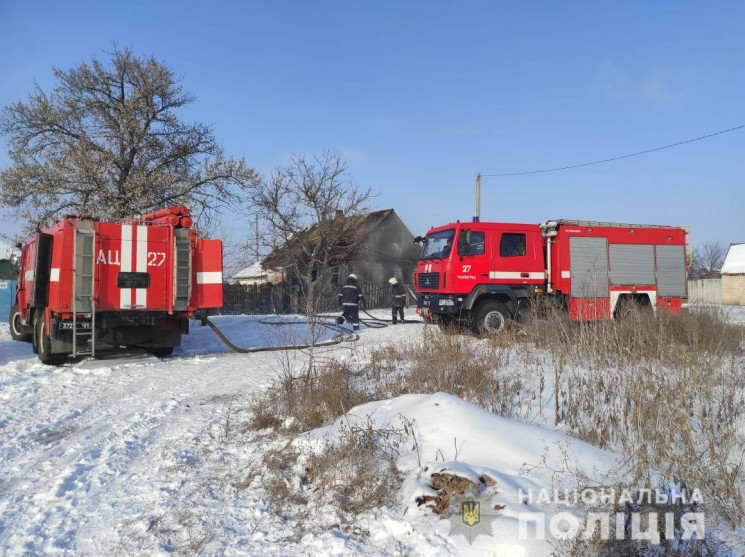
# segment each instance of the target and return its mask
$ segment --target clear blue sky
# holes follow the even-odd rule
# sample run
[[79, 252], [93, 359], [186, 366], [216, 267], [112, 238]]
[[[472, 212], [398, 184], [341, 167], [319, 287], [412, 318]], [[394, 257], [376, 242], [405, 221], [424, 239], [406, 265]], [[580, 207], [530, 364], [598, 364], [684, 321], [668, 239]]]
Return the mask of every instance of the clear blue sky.
[[[0, 2], [0, 106], [26, 97], [35, 81], [48, 90], [53, 85], [52, 66], [68, 68], [118, 44], [161, 58], [182, 77], [185, 88], [199, 98], [185, 117], [213, 124], [218, 138], [230, 154], [242, 156], [260, 172], [286, 162], [291, 153], [311, 153], [335, 147], [347, 158], [356, 181], [377, 191], [376, 207], [394, 207], [415, 234], [442, 223], [472, 217], [474, 173], [494, 173], [538, 169], [595, 160], [662, 145], [745, 123], [745, 3], [741, 2], [360, 2], [341, 1], [209, 2], [201, 1], [155, 2], [137, 0], [125, 2]], [[645, 156], [582, 169], [533, 176], [483, 179], [482, 219], [536, 223], [551, 218], [577, 218], [691, 225], [695, 241], [745, 242], [745, 129], [704, 141]], [[227, 229], [240, 238], [243, 224], [231, 216]], [[0, 166], [9, 164], [3, 143]]]

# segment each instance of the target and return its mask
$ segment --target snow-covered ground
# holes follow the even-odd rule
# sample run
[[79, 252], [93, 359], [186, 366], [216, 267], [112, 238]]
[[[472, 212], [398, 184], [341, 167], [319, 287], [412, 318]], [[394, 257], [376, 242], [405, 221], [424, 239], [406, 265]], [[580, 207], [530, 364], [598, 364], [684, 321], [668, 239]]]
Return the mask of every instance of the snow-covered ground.
[[[270, 541], [255, 542], [254, 537], [272, 539], [257, 526], [259, 521], [271, 532], [265, 504], [229, 483], [241, 480], [254, 455], [252, 447], [238, 443], [238, 430], [247, 408], [276, 376], [280, 366], [287, 362], [299, 368], [306, 359], [302, 352], [232, 354], [207, 327], [195, 326], [171, 359], [163, 360], [140, 354], [108, 360], [85, 361], [54, 368], [40, 363], [28, 344], [12, 341], [6, 323], [0, 324], [0, 553], [12, 555], [81, 553], [101, 555], [162, 552], [199, 546], [207, 534], [213, 551], [249, 554], [272, 549]], [[254, 317], [238, 316], [213, 318], [232, 341], [241, 346], [272, 346], [306, 339], [305, 325], [267, 325]], [[358, 345], [371, 346], [394, 340], [405, 328], [363, 329]], [[356, 347], [346, 343], [320, 350], [341, 354]], [[209, 533], [204, 522], [215, 525]]]
[[721, 314], [724, 319], [735, 324], [745, 325], [745, 306], [732, 306], [705, 304], [686, 304], [686, 307], [694, 311], [708, 311], [713, 312], [716, 314]]
[[[591, 485], [598, 485], [618, 464], [618, 455], [598, 449], [561, 433], [497, 416], [449, 394], [438, 393], [431, 395], [404, 395], [393, 399], [368, 403], [357, 407], [331, 425], [314, 430], [304, 437], [311, 446], [316, 442], [322, 449], [329, 439], [337, 439], [350, 429], [356, 427], [399, 431], [405, 427], [414, 432], [397, 449], [396, 465], [405, 477], [397, 507], [383, 510], [382, 519], [373, 515], [362, 518], [373, 543], [382, 552], [396, 554], [396, 541], [416, 555], [500, 555], [519, 556], [550, 555], [555, 549], [548, 531], [550, 516], [565, 509], [556, 504], [539, 501], [541, 493], [552, 496], [554, 489], [573, 491], [578, 478], [594, 480]], [[481, 501], [483, 526], [468, 539], [466, 529], [457, 529], [458, 515], [445, 520], [433, 514], [429, 507], [417, 505], [417, 497], [438, 495], [431, 485], [432, 475], [443, 473], [465, 478], [478, 486], [484, 475], [497, 483], [492, 486], [480, 485], [480, 492], [466, 494], [464, 498], [476, 498]], [[547, 521], [537, 536], [536, 525], [530, 518], [531, 513], [543, 515]], [[520, 533], [520, 522], [526, 527], [525, 534]]]
[[[552, 430], [501, 418], [446, 394], [410, 395], [353, 408], [345, 418], [305, 436], [309, 444], [338, 436], [340, 428], [357, 420], [366, 425], [399, 427], [403, 418], [415, 427], [417, 446], [403, 446], [396, 464], [405, 475], [399, 503], [360, 518], [368, 533], [364, 543], [342, 534], [329, 518], [315, 517], [320, 528], [305, 536], [293, 537], [292, 525], [273, 514], [263, 486], [261, 456], [273, 440], [262, 434], [244, 429], [250, 406], [285, 367], [300, 369], [307, 358], [302, 352], [231, 353], [207, 327], [194, 327], [172, 359], [160, 360], [143, 354], [70, 364], [57, 368], [40, 364], [28, 344], [11, 342], [7, 324], [0, 324], [0, 554], [84, 554], [88, 555], [157, 554], [396, 554], [452, 555], [457, 554], [549, 555], [548, 542], [517, 540], [517, 513], [546, 510], [519, 502], [519, 490], [554, 489], [560, 468], [578, 465], [591, 478], [605, 474], [617, 457]], [[498, 482], [489, 493], [491, 503], [503, 505], [491, 536], [479, 537], [472, 545], [451, 530], [451, 523], [412, 503], [416, 497], [430, 492], [424, 475], [446, 470], [472, 479], [486, 473]], [[270, 346], [304, 341], [308, 333], [304, 324], [270, 325], [255, 317], [236, 316], [213, 319], [230, 339], [242, 346]], [[359, 341], [320, 349], [326, 356], [360, 359], [377, 347], [422, 335], [421, 323], [376, 329], [362, 327]], [[729, 308], [731, 320], [745, 323], [745, 308]], [[527, 476], [523, 464], [539, 465]]]

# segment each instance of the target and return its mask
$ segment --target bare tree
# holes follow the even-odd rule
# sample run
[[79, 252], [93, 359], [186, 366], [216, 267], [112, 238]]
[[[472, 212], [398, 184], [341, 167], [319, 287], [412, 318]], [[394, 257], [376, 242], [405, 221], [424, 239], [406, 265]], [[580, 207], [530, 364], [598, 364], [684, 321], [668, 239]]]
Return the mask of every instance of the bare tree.
[[68, 71], [54, 69], [57, 84], [49, 94], [37, 86], [27, 101], [7, 106], [0, 117], [0, 132], [9, 138], [9, 155], [13, 165], [0, 173], [0, 205], [11, 208], [32, 226], [45, 224], [68, 212], [79, 212], [100, 217], [125, 218], [154, 208], [175, 204], [189, 205], [202, 225], [215, 211], [240, 201], [242, 191], [255, 185], [259, 178], [243, 161], [227, 157], [216, 141], [211, 127], [202, 123], [187, 124], [178, 117], [177, 111], [194, 102], [195, 98], [184, 91], [170, 68], [153, 57], [139, 57], [127, 49], [115, 49], [107, 65], [94, 58]]
[[287, 166], [275, 169], [269, 178], [251, 192], [250, 201], [265, 223], [266, 238], [272, 253], [269, 257], [268, 265], [283, 268], [289, 281], [297, 287], [304, 305], [304, 311], [309, 317], [318, 314], [324, 298], [324, 288], [333, 272], [353, 260], [363, 239], [362, 215], [371, 196], [370, 189], [358, 188], [349, 175], [347, 163], [336, 152], [328, 152], [310, 159], [297, 154]]
[[720, 276], [720, 271], [726, 257], [727, 249], [722, 243], [714, 241], [706, 241], [693, 250], [693, 263], [690, 269], [689, 273], [691, 277], [703, 279], [710, 278], [716, 278]]

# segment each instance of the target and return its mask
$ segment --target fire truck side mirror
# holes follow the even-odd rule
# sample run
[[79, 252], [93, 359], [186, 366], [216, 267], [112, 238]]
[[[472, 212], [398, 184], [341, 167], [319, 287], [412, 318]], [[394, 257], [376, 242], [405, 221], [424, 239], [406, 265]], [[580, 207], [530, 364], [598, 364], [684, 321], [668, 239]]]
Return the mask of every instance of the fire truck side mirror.
[[22, 249], [22, 244], [21, 242], [17, 242], [15, 245], [16, 248], [18, 249]]

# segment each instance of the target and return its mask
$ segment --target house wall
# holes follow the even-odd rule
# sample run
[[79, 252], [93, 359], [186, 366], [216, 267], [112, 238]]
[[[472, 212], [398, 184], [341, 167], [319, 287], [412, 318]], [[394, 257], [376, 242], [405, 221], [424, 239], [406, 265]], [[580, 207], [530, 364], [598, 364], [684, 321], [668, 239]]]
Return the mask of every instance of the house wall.
[[[372, 284], [385, 284], [391, 277], [395, 277], [404, 283], [409, 284], [421, 249], [419, 245], [413, 243], [414, 236], [395, 212], [391, 212], [371, 233], [360, 249], [360, 255], [356, 262], [351, 266], [362, 282]], [[341, 281], [345, 278], [342, 272]]]
[[722, 275], [722, 300], [724, 304], [731, 305], [745, 305], [745, 275]]
[[264, 284], [268, 282], [267, 277], [265, 276], [246, 278], [239, 278], [235, 279], [235, 284], [246, 285], [257, 285]]

